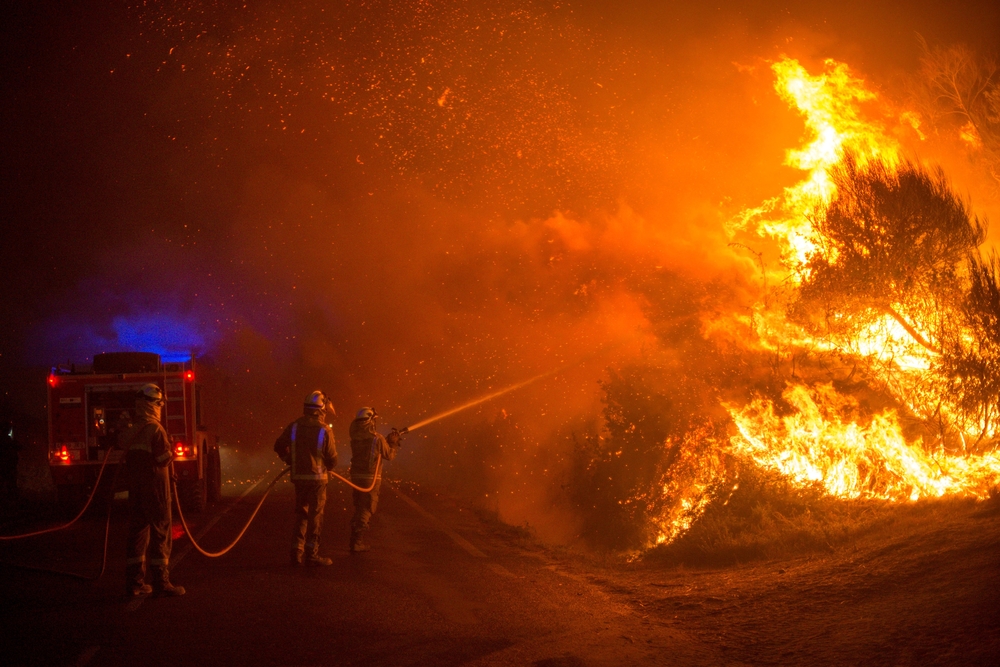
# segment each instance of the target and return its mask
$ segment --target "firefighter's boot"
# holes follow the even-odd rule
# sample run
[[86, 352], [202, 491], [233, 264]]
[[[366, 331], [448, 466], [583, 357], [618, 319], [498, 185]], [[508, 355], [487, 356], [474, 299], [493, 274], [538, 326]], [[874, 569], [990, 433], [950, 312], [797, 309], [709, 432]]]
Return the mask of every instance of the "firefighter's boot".
[[153, 574], [157, 575], [152, 586], [155, 597], [176, 597], [184, 595], [186, 591], [184, 587], [175, 585], [170, 582], [167, 569], [159, 569]]
[[370, 550], [370, 546], [363, 541], [363, 530], [353, 530], [350, 541], [350, 550], [352, 553], [365, 552]]
[[128, 564], [126, 570], [126, 595], [129, 597], [137, 597], [149, 594], [152, 590], [151, 586], [144, 583], [145, 573], [144, 563]]
[[137, 585], [133, 584], [128, 584], [126, 591], [126, 597], [141, 597], [150, 594], [153, 590], [151, 586], [147, 584], [141, 584]]
[[305, 561], [305, 564], [311, 566], [327, 566], [332, 565], [333, 561], [329, 558], [316, 555], [308, 557]]
[[158, 585], [153, 589], [156, 597], [175, 597], [184, 595], [186, 592], [185, 587], [173, 585], [169, 581]]

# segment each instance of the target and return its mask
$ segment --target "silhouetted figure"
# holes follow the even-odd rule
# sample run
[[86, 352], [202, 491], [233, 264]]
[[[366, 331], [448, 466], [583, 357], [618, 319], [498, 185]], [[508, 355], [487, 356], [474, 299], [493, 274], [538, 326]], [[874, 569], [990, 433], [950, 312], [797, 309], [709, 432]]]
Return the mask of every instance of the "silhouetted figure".
[[[152, 592], [159, 596], [179, 596], [185, 593], [184, 587], [172, 585], [169, 576], [169, 560], [172, 548], [170, 468], [172, 453], [169, 438], [161, 422], [161, 412], [164, 401], [160, 388], [154, 384], [146, 384], [136, 394], [134, 426], [120, 436], [120, 443], [126, 451], [126, 466], [130, 515], [128, 531], [126, 568], [126, 595], [137, 597]], [[147, 550], [149, 557], [148, 563], [152, 578], [152, 585], [146, 584]]]
[[291, 546], [291, 564], [296, 565], [332, 565], [332, 559], [319, 555], [319, 543], [326, 500], [328, 473], [337, 466], [337, 455], [333, 430], [324, 422], [328, 403], [322, 391], [314, 391], [305, 400], [303, 410], [304, 414], [286, 427], [275, 443], [274, 450], [282, 460], [291, 467], [291, 476], [296, 492], [294, 521]]
[[352, 492], [355, 511], [351, 524], [352, 530], [349, 547], [351, 552], [368, 551], [371, 547], [362, 539], [369, 527], [369, 522], [377, 507], [381, 479], [380, 460], [387, 461], [396, 457], [401, 436], [394, 428], [388, 436], [383, 436], [376, 430], [378, 416], [376, 410], [366, 407], [360, 409], [350, 427], [352, 455], [350, 472], [352, 482], [356, 485], [365, 488], [372, 486], [371, 490], [366, 492], [356, 490]]

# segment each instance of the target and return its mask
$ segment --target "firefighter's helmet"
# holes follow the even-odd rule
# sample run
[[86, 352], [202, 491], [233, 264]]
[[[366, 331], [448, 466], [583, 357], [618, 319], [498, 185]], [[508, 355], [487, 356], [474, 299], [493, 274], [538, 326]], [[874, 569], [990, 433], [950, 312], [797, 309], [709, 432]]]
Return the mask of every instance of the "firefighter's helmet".
[[326, 398], [323, 392], [319, 390], [316, 390], [309, 394], [304, 401], [304, 409], [309, 412], [313, 412], [324, 411], [326, 408]]
[[137, 391], [136, 396], [137, 399], [142, 399], [162, 406], [163, 400], [163, 394], [159, 386], [153, 383], [149, 383], [144, 385]]
[[358, 411], [356, 415], [356, 419], [367, 421], [374, 418], [377, 418], [378, 414], [373, 408], [369, 407], [363, 407]]

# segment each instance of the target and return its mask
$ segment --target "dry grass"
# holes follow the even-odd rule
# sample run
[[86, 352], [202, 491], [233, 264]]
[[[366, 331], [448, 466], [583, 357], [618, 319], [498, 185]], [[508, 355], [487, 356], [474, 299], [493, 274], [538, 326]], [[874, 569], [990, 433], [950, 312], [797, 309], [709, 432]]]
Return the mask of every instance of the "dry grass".
[[762, 559], [776, 559], [813, 552], [829, 551], [863, 536], [892, 518], [895, 507], [880, 501], [846, 501], [827, 497], [818, 489], [796, 489], [775, 473], [745, 468], [741, 471], [739, 486], [727, 500], [722, 499], [712, 504], [688, 532], [672, 543], [652, 549], [646, 557], [650, 562], [694, 566], [725, 566]]

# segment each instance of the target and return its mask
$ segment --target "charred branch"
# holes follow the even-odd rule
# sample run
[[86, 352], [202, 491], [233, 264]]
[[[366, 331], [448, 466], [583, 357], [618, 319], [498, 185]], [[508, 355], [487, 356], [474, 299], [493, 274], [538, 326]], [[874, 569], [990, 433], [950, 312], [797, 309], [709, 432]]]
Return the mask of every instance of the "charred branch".
[[886, 306], [884, 312], [893, 318], [911, 337], [915, 341], [927, 350], [935, 354], [940, 354], [941, 349], [931, 343], [923, 336], [901, 315], [894, 309], [894, 308]]

